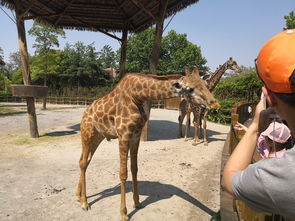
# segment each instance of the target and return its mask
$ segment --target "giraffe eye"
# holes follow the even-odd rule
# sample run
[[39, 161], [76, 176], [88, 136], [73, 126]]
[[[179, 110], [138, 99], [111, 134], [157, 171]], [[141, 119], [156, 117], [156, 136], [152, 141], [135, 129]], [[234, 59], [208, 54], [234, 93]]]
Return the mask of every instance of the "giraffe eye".
[[182, 88], [181, 87], [181, 85], [177, 82], [173, 84], [174, 87], [178, 89]]
[[193, 94], [194, 89], [195, 88], [187, 88], [186, 91], [191, 94], [192, 92]]

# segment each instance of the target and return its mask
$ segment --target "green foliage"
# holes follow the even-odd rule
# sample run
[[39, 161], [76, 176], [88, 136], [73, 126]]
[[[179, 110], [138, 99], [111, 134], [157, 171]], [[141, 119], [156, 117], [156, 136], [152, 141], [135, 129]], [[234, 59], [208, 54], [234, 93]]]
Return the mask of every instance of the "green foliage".
[[98, 58], [100, 65], [101, 63], [102, 68], [111, 68], [109, 67], [117, 68], [118, 66], [117, 57], [116, 53], [112, 50], [111, 46], [107, 45], [106, 45], [100, 50], [102, 51], [98, 52], [99, 58]]
[[161, 52], [159, 66], [159, 72], [166, 73], [176, 73], [183, 72], [184, 67], [197, 66], [201, 72], [208, 70], [208, 67], [205, 66], [206, 60], [201, 54], [201, 49], [187, 40], [187, 34], [177, 34], [175, 30], [171, 30], [167, 36], [163, 37], [161, 48]]
[[284, 17], [286, 24], [286, 28], [289, 29], [294, 29], [295, 27], [295, 15], [294, 11], [291, 11], [288, 16], [284, 16]]
[[[187, 40], [187, 34], [177, 34], [175, 30], [171, 30], [167, 35], [162, 38], [160, 53], [158, 70], [158, 74], [177, 73], [183, 72], [183, 68], [186, 66], [188, 67], [193, 65], [198, 66], [201, 72], [209, 69], [205, 65], [207, 61], [201, 54], [201, 50], [198, 46], [193, 44]], [[132, 72], [149, 73], [149, 59], [151, 55], [154, 35], [155, 29], [151, 28], [144, 31], [134, 35], [129, 38], [128, 42], [127, 51], [127, 55], [126, 72]]]
[[214, 91], [213, 91], [215, 96], [219, 101], [221, 108], [217, 110], [215, 109], [209, 109], [208, 119], [212, 121], [225, 124], [229, 124], [231, 120], [231, 109], [233, 105], [241, 101], [247, 101], [251, 102], [256, 103], [260, 98], [262, 83], [258, 77], [254, 68], [241, 67], [242, 71], [241, 73], [229, 75], [218, 83]]
[[221, 106], [221, 108], [219, 109], [210, 109], [208, 115], [208, 120], [219, 123], [224, 124], [229, 124], [231, 121], [231, 109], [234, 104], [240, 101], [239, 100], [238, 98], [231, 98], [224, 100], [220, 100], [219, 102]]
[[126, 72], [148, 72], [149, 68], [149, 58], [151, 54], [152, 50], [154, 34], [155, 29], [153, 28], [149, 28], [151, 29], [146, 29], [146, 30], [137, 34], [130, 36], [128, 40], [126, 56], [127, 56], [126, 63]]
[[58, 29], [51, 26], [47, 26], [36, 21], [34, 21], [32, 28], [28, 31], [29, 35], [36, 37], [35, 42], [33, 45], [34, 48], [36, 48], [35, 54], [46, 54], [53, 46], [59, 47], [59, 43], [58, 38], [60, 36], [64, 38], [65, 38], [65, 33], [62, 29]]
[[46, 63], [43, 59], [43, 55], [33, 56], [31, 62], [32, 79], [34, 84], [41, 84], [44, 79], [44, 65], [47, 65], [47, 84], [49, 87], [50, 94], [68, 96], [70, 91], [73, 90], [77, 96], [81, 96], [80, 93], [84, 93], [83, 88], [103, 87], [113, 83], [110, 78], [106, 73], [102, 71], [96, 50], [93, 44], [85, 45], [79, 41], [73, 45], [67, 44], [63, 51], [51, 49], [46, 55], [47, 61]]
[[222, 100], [232, 98], [237, 98], [241, 100], [247, 100], [251, 101], [256, 100], [259, 96], [261, 90], [262, 84], [261, 80], [258, 77], [256, 73], [255, 69], [242, 67], [243, 71], [239, 74], [235, 74], [222, 80], [222, 81], [218, 83], [214, 91], [215, 96], [219, 99]]

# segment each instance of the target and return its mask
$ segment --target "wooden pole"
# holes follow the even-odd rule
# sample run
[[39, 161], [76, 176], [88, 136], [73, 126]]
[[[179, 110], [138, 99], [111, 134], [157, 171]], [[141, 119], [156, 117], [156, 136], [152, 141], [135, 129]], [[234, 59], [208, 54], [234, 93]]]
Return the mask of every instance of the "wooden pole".
[[[151, 55], [150, 59], [149, 63], [150, 62], [149, 66], [151, 75], [152, 74], [156, 74], [158, 65], [160, 50], [161, 43], [163, 31], [163, 25], [167, 6], [168, 0], [161, 0], [160, 3], [158, 14], [159, 20], [156, 20], [156, 33], [155, 31], [153, 46]], [[141, 135], [141, 140], [143, 141], [147, 141], [148, 137], [149, 121], [151, 106], [152, 101], [148, 101], [144, 103], [144, 109], [148, 119], [144, 127], [143, 128]]]
[[[19, 50], [21, 59], [22, 73], [23, 77], [24, 85], [31, 85], [31, 79], [29, 71], [29, 64], [28, 60], [29, 58], [27, 49], [26, 38], [25, 28], [24, 21], [22, 17], [24, 12], [20, 1], [18, 0], [17, 0], [13, 2], [15, 2], [16, 22], [18, 34], [18, 38]], [[26, 99], [27, 105], [27, 109], [29, 121], [30, 130], [30, 134], [32, 138], [35, 138], [39, 137], [38, 129], [37, 124], [37, 120], [35, 110], [35, 104], [34, 97], [27, 97]]]
[[128, 32], [127, 23], [124, 27], [123, 31], [122, 32], [121, 49], [120, 61], [119, 74], [120, 80], [125, 74], [125, 70], [126, 58], [127, 44], [127, 40]]
[[153, 74], [157, 74], [157, 70], [159, 59], [160, 49], [162, 37], [163, 29], [163, 19], [162, 21], [156, 24], [156, 31], [155, 33], [153, 46], [151, 55], [150, 60], [149, 68], [152, 75]]

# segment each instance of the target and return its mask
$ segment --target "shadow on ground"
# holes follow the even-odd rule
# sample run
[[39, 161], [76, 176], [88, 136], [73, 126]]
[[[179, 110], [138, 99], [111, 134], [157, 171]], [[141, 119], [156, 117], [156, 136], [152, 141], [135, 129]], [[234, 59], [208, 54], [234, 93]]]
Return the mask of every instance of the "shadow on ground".
[[[171, 121], [163, 120], [150, 120], [149, 123], [149, 128], [148, 141], [165, 140], [178, 139], [179, 137], [179, 124]], [[208, 142], [217, 141], [222, 140], [220, 141], [224, 141], [224, 139], [215, 138], [211, 137], [215, 135], [220, 135], [221, 133], [211, 130], [207, 128], [207, 138]], [[194, 127], [190, 126], [190, 131], [188, 135], [189, 138], [193, 138], [194, 134]], [[186, 125], [182, 125], [183, 130], [183, 134], [184, 134], [185, 126]], [[200, 135], [199, 136], [200, 139], [203, 139]]]
[[68, 127], [70, 130], [60, 131], [56, 131], [43, 134], [42, 136], [50, 136], [55, 137], [64, 136], [76, 134], [78, 133], [76, 132], [80, 130], [80, 124], [76, 124]]
[[[213, 218], [218, 217], [218, 213], [215, 212], [190, 195], [179, 188], [169, 184], [165, 184], [157, 182], [145, 181], [138, 181], [139, 195], [146, 195], [147, 197], [145, 200], [141, 201], [142, 208], [147, 206], [158, 201], [170, 198], [175, 195], [182, 198], [182, 199], [187, 201], [194, 205], [208, 214]], [[95, 194], [87, 197], [90, 206], [103, 199], [111, 196], [120, 194], [120, 183], [114, 187]], [[127, 180], [126, 187], [126, 193], [132, 192], [132, 182]], [[130, 219], [139, 209], [133, 209], [128, 215]], [[89, 200], [92, 199], [92, 201]]]

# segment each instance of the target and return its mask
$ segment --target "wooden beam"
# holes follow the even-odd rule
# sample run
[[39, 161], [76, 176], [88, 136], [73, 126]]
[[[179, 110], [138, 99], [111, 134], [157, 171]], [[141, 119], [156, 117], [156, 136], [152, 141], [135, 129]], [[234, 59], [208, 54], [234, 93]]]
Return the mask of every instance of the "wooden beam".
[[[87, 27], [94, 30], [98, 31], [107, 35], [108, 36], [113, 38], [119, 41], [122, 41], [122, 39], [118, 38], [118, 37], [107, 32], [100, 28], [95, 27], [86, 22], [85, 22], [80, 19], [75, 18], [75, 17], [70, 15], [64, 14], [65, 17], [68, 17], [81, 24], [85, 27]], [[53, 14], [56, 14], [56, 12], [52, 9], [43, 3], [39, 1], [37, 1], [41, 6], [45, 8], [50, 12]], [[58, 14], [60, 14], [59, 12]]]
[[59, 22], [62, 17], [62, 16], [66, 11], [72, 4], [74, 0], [71, 0], [68, 4], [63, 10], [60, 14], [59, 16], [54, 23], [54, 26], [56, 26], [58, 22]]
[[[139, 16], [137, 15], [143, 13], [141, 12], [143, 11], [139, 10], [137, 12], [132, 15], [129, 19], [131, 19], [131, 21], [134, 17]], [[152, 3], [154, 2], [150, 1], [146, 6], [147, 7], [149, 7], [151, 4]]]
[[145, 7], [139, 0], [131, 0], [134, 4], [148, 15], [154, 20], [157, 22], [160, 22], [160, 18], [152, 13], [152, 12]]
[[60, 15], [60, 13], [51, 13], [49, 14], [44, 14], [40, 15], [42, 14], [37, 14], [28, 16], [24, 16], [23, 19], [26, 20], [34, 19], [38, 18], [47, 17], [56, 17]]
[[120, 10], [124, 17], [126, 21], [128, 21], [129, 24], [134, 31], [135, 29], [135, 28], [132, 22], [132, 21], [124, 10], [121, 5], [123, 4], [119, 4], [117, 0], [113, 0], [115, 3], [116, 7]]
[[29, 11], [32, 7], [33, 5], [33, 3], [31, 3], [31, 5], [25, 10], [24, 10], [20, 16], [22, 18], [23, 20], [23, 18]]

